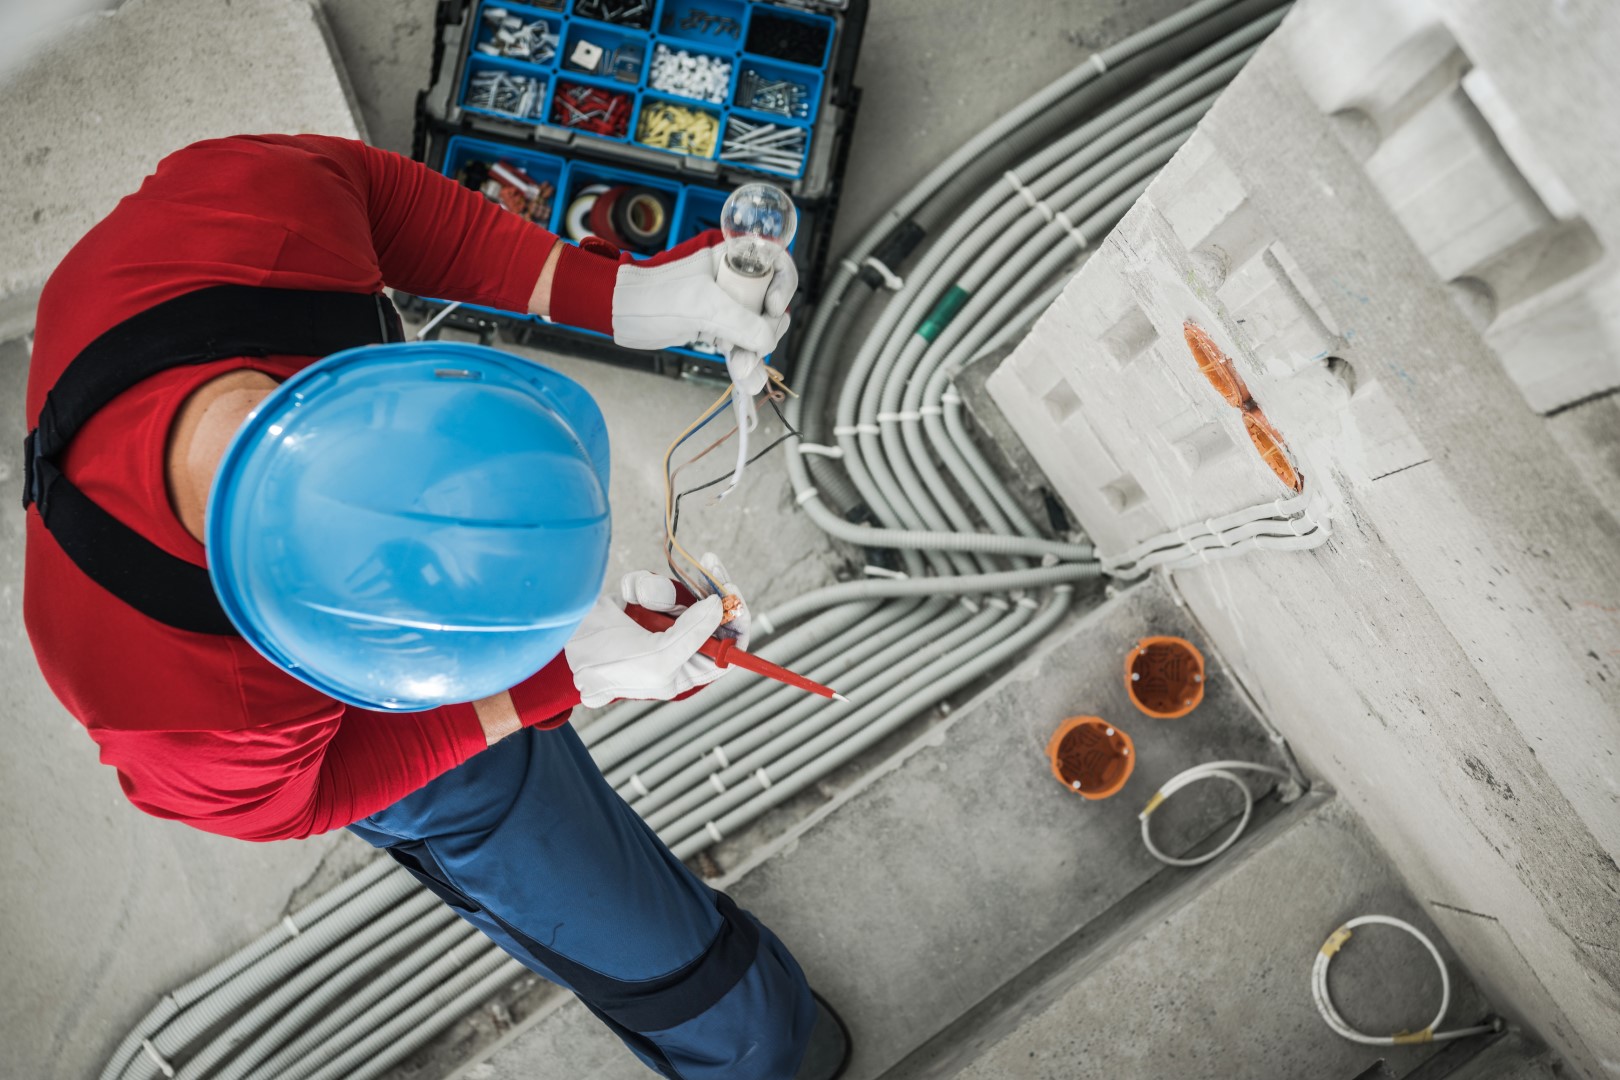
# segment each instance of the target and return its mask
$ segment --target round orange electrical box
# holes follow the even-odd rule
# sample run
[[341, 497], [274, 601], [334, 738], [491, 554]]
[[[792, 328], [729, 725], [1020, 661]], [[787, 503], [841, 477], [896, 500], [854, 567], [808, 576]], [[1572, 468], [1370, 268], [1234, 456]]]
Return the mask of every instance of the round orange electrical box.
[[1125, 686], [1132, 703], [1145, 714], [1155, 718], [1172, 719], [1185, 716], [1200, 704], [1204, 695], [1205, 660], [1199, 650], [1184, 638], [1169, 636], [1155, 636], [1141, 639], [1125, 658], [1124, 671]]
[[1255, 448], [1264, 462], [1285, 486], [1296, 492], [1303, 489], [1303, 478], [1293, 463], [1281, 435], [1255, 404], [1250, 402], [1243, 411], [1244, 426]]
[[1065, 719], [1050, 738], [1046, 751], [1053, 773], [1064, 787], [1089, 800], [1104, 800], [1120, 791], [1134, 768], [1134, 744], [1128, 735], [1102, 719], [1094, 716], [1078, 716]]
[[1228, 404], [1241, 409], [1251, 399], [1246, 385], [1230, 359], [1215, 343], [1208, 333], [1191, 321], [1185, 321], [1184, 326], [1184, 339], [1199, 369], [1212, 386]]

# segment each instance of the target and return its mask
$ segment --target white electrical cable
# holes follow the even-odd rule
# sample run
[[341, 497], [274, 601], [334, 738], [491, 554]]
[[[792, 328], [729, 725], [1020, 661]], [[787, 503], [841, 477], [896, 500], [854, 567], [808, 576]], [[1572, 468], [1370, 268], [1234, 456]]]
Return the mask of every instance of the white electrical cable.
[[[1437, 1031], [1449, 1008], [1451, 991], [1449, 974], [1445, 963], [1433, 941], [1415, 926], [1398, 918], [1382, 915], [1366, 915], [1349, 920], [1334, 931], [1318, 951], [1312, 970], [1312, 993], [1318, 1010], [1330, 1028], [1344, 1038], [1361, 1044], [1385, 1046], [1426, 1044], [1485, 1034], [1500, 1030], [1500, 1021], [1446, 1031]], [[1354, 1029], [1341, 1016], [1332, 1002], [1327, 981], [1330, 961], [1350, 938], [1354, 929], [1368, 925], [1385, 925], [1401, 929], [1416, 938], [1428, 950], [1441, 974], [1441, 1001], [1434, 1019], [1421, 1031], [1400, 1033], [1390, 1036], [1371, 1036]]]
[[[1264, 764], [1240, 761], [1216, 761], [1195, 766], [1174, 776], [1155, 793], [1139, 815], [1143, 842], [1150, 854], [1163, 863], [1180, 867], [1198, 866], [1211, 861], [1230, 848], [1242, 834], [1252, 816], [1254, 797], [1248, 786], [1234, 771], [1251, 771], [1275, 775], [1292, 783], [1293, 779], [1287, 771]], [[1150, 833], [1150, 817], [1169, 797], [1190, 784], [1205, 779], [1220, 779], [1235, 785], [1243, 795], [1244, 807], [1241, 817], [1233, 831], [1215, 849], [1198, 856], [1183, 858], [1166, 855], [1155, 846]]]

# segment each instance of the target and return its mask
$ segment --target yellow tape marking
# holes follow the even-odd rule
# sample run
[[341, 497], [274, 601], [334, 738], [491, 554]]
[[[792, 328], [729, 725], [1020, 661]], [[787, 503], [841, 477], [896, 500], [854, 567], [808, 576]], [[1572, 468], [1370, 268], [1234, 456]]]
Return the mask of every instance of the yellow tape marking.
[[1403, 1032], [1393, 1036], [1393, 1045], [1404, 1045], [1425, 1044], [1433, 1041], [1433, 1033], [1432, 1028], [1426, 1028], [1416, 1032]]
[[1146, 816], [1150, 814], [1160, 805], [1164, 802], [1166, 797], [1162, 791], [1156, 793], [1147, 804], [1142, 812], [1142, 816]]
[[1322, 956], [1333, 957], [1352, 935], [1349, 929], [1342, 927], [1333, 933], [1321, 947], [1320, 952]]

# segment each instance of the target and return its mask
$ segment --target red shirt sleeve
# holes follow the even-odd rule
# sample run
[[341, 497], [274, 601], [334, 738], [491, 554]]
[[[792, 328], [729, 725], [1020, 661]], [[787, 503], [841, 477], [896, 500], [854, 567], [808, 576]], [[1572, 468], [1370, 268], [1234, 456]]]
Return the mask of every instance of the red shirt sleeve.
[[[112, 325], [182, 293], [222, 283], [373, 293], [386, 282], [422, 294], [523, 310], [556, 237], [422, 166], [355, 142], [312, 136], [254, 136], [207, 141], [176, 152], [63, 260], [41, 298], [29, 378], [28, 421], [31, 427], [45, 393], [76, 353]], [[408, 715], [347, 708], [281, 672], [239, 639], [187, 634], [150, 621], [85, 578], [29, 511], [23, 612], [40, 667], [54, 692], [95, 738], [132, 803], [149, 813], [221, 834], [257, 840], [304, 836], [345, 825], [391, 804], [485, 747], [485, 736], [470, 703]], [[234, 368], [254, 367], [283, 379], [315, 358], [270, 357], [221, 361], [156, 375], [102, 409], [77, 437], [63, 465], [69, 479], [112, 513], [171, 554], [205, 566], [203, 547], [180, 527], [167, 501], [161, 458], [174, 414], [198, 381]], [[579, 701], [566, 662], [559, 658], [512, 691], [524, 724], [556, 726]]]

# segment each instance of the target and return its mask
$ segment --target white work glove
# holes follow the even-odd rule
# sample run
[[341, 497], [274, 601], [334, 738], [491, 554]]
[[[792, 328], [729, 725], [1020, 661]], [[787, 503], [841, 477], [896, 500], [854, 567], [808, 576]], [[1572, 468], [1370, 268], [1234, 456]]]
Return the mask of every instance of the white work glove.
[[[697, 650], [719, 629], [724, 613], [720, 596], [707, 597], [688, 607], [680, 606], [674, 581], [645, 571], [635, 571], [622, 577], [618, 598], [601, 597], [563, 650], [584, 706], [595, 709], [619, 699], [668, 700], [714, 681], [725, 672]], [[660, 633], [643, 629], [622, 610], [629, 603], [676, 616], [674, 625]], [[740, 612], [746, 629], [746, 607]], [[737, 644], [745, 648], [746, 637]]]
[[748, 393], [758, 393], [766, 379], [762, 358], [775, 350], [791, 322], [786, 311], [799, 282], [796, 267], [787, 251], [778, 251], [773, 279], [766, 293], [763, 314], [746, 309], [723, 290], [716, 281], [725, 252], [719, 231], [711, 230], [651, 259], [620, 262], [612, 298], [612, 321], [614, 342], [630, 348], [653, 349], [697, 343], [714, 346], [728, 357], [728, 370], [733, 380]]
[[786, 250], [776, 252], [775, 269], [763, 296], [762, 313], [734, 299], [718, 281], [724, 258], [723, 238], [719, 230], [709, 230], [669, 250], [640, 261], [593, 236], [576, 245], [562, 244], [549, 301], [549, 317], [559, 322], [611, 335], [616, 343], [630, 348], [651, 349], [697, 344], [714, 347], [726, 356], [732, 379], [751, 396], [763, 388], [767, 378], [762, 359], [776, 348], [789, 326], [788, 306], [798, 286], [798, 271]]

